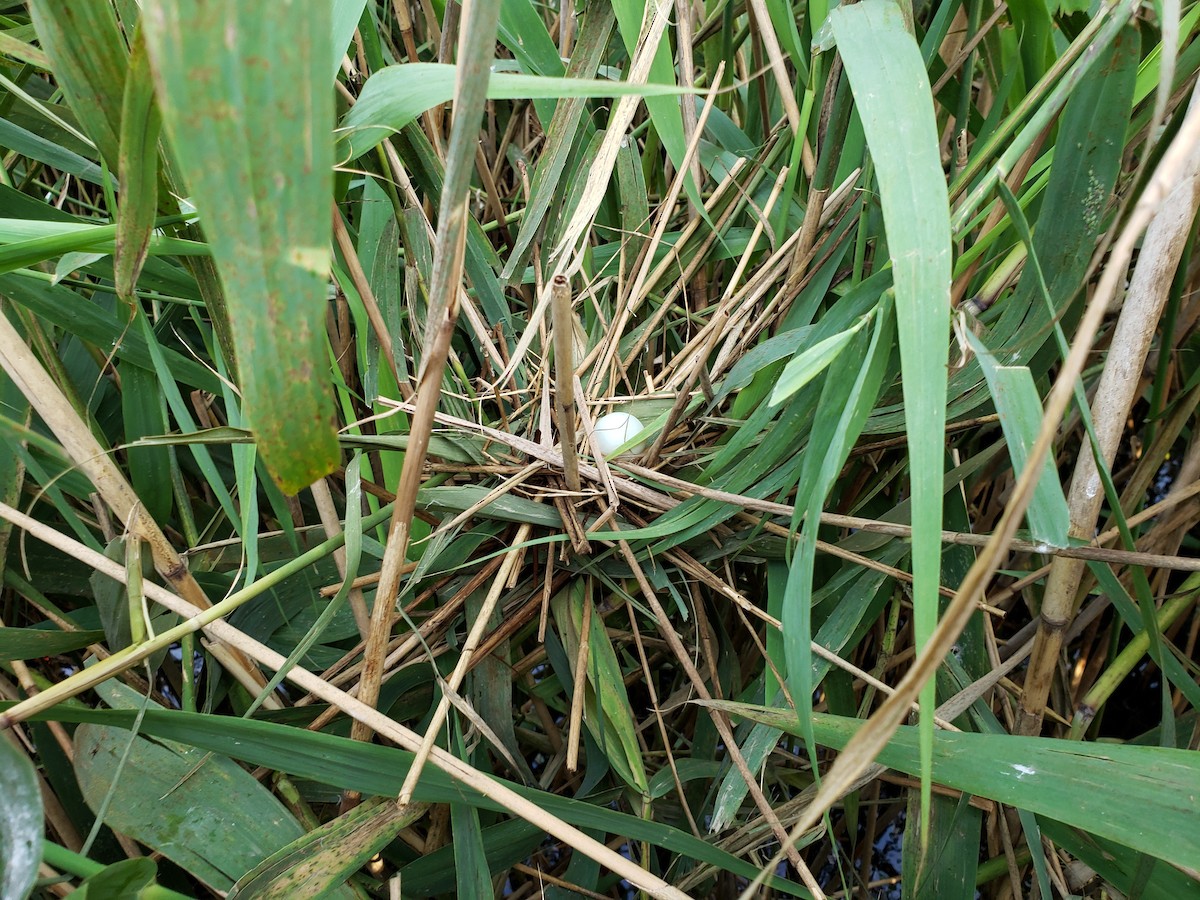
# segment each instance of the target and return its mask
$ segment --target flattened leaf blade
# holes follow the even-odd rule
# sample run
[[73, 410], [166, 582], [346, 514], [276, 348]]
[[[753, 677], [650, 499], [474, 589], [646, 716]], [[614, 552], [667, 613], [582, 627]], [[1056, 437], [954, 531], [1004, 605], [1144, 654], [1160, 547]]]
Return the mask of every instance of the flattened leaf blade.
[[[619, 662], [602, 618], [592, 607], [588, 643], [587, 683], [581, 687], [586, 691], [584, 705], [584, 722], [612, 766], [628, 784], [643, 794], [648, 794], [649, 785], [637, 737], [635, 720], [625, 687]], [[566, 651], [572, 660], [577, 658], [581, 646], [585, 584], [578, 579], [551, 599], [551, 609]]]
[[[108, 825], [161, 852], [211, 886], [227, 892], [237, 879], [267, 857], [302, 836], [302, 830], [283, 805], [250, 775], [228, 759], [193, 749], [171, 748], [135, 736], [124, 772], [116, 783], [105, 820]], [[85, 800], [95, 809], [111, 788], [119, 760], [129, 742], [129, 735], [111, 727], [85, 725], [76, 730], [77, 775]]]
[[0, 896], [23, 898], [34, 884], [41, 858], [42, 818], [42, 801], [34, 768], [21, 750], [11, 740], [0, 738]]
[[293, 493], [333, 470], [338, 458], [325, 375], [328, 366], [324, 330], [331, 220], [328, 205], [332, 184], [332, 99], [328, 69], [332, 28], [329, 5], [247, 4], [226, 0], [212, 3], [152, 1], [145, 4], [144, 28], [163, 119], [206, 232], [227, 299], [246, 413], [268, 470], [284, 490]]
[[70, 652], [104, 640], [104, 631], [96, 630], [66, 632], [27, 628], [0, 627], [0, 661], [24, 660]]
[[153, 885], [157, 874], [157, 864], [149, 857], [136, 857], [119, 861], [107, 866], [84, 880], [81, 884], [78, 892], [73, 892], [72, 896], [82, 896], [83, 900], [103, 897], [112, 900], [137, 900], [144, 896], [143, 892]]
[[[1019, 477], [1026, 465], [1030, 449], [1035, 442], [1042, 415], [1042, 406], [1029, 367], [1000, 365], [985, 345], [967, 329], [964, 334], [978, 358], [998, 412], [1015, 474]], [[1069, 545], [1070, 515], [1064, 493], [1051, 459], [1047, 458], [1043, 464], [1043, 471], [1026, 515], [1034, 540], [1061, 548]]]
[[[379, 70], [367, 80], [358, 101], [341, 122], [338, 157], [352, 159], [362, 155], [418, 117], [424, 111], [453, 98], [456, 70], [455, 65], [435, 63], [402, 63]], [[487, 91], [488, 99], [536, 99], [638, 96], [659, 97], [696, 93], [670, 84], [651, 83], [637, 84], [581, 78], [538, 76], [519, 73], [497, 72], [489, 75]]]
[[[375, 795], [396, 795], [413, 756], [401, 750], [263, 721], [160, 709], [152, 706], [146, 710], [139, 731], [160, 740], [176, 740], [255, 765], [268, 765], [305, 779]], [[755, 877], [757, 866], [689, 833], [662, 822], [646, 820], [614, 809], [499, 780], [571, 824], [666, 847], [747, 878]], [[437, 768], [429, 768], [418, 783], [415, 800], [441, 803], [469, 802], [487, 810], [501, 810], [498, 804], [455, 782]], [[97, 710], [63, 704], [34, 718], [41, 720], [100, 723], [126, 729], [132, 728], [137, 711], [130, 709]], [[801, 896], [799, 886], [771, 875], [766, 884], [790, 896]]]

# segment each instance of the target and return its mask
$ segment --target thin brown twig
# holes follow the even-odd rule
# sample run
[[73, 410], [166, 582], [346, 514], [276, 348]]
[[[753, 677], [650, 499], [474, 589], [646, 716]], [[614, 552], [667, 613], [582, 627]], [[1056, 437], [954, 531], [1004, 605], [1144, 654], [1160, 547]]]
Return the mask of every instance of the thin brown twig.
[[[692, 662], [691, 658], [665, 612], [627, 541], [618, 539], [618, 546], [657, 622], [662, 635], [668, 642], [678, 662], [683, 668], [693, 689], [703, 700], [712, 700], [711, 695]], [[725, 714], [710, 707], [709, 713], [732, 761], [744, 780], [754, 802], [781, 842], [787, 838], [787, 834], [749, 769]], [[820, 886], [793, 845], [789, 849], [786, 855], [808, 889], [818, 898], [825, 897]]]

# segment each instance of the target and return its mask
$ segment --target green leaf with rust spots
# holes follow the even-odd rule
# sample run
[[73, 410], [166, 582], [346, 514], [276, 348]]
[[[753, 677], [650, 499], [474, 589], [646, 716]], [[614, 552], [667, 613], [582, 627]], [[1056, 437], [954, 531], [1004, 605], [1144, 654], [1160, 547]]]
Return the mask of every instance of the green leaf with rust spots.
[[393, 798], [375, 797], [361, 804], [348, 812], [310, 832], [270, 856], [240, 879], [228, 895], [228, 900], [255, 898], [261, 900], [302, 896], [320, 896], [346, 880], [401, 831], [423, 815], [430, 804], [414, 803], [401, 808]]
[[328, 71], [332, 23], [329, 5], [248, 4], [226, 0], [210, 3], [153, 1], [145, 3], [143, 24], [164, 123], [206, 233], [227, 301], [244, 409], [265, 464], [282, 489], [292, 494], [334, 469], [339, 459], [327, 380], [328, 362], [324, 327], [331, 221], [333, 95]]
[[161, 128], [161, 117], [155, 100], [143, 33], [139, 29], [135, 34], [123, 99], [118, 167], [120, 198], [117, 214], [117, 231], [114, 258], [114, 274], [118, 295], [132, 303], [132, 294], [145, 260], [153, 232], [158, 198], [158, 140]]

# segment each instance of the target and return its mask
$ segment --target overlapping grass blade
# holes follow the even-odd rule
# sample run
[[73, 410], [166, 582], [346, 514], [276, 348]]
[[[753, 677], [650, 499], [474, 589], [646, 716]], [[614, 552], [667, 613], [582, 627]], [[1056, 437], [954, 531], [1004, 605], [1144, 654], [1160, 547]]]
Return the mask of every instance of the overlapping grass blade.
[[159, 164], [157, 144], [161, 128], [161, 117], [156, 103], [143, 32], [139, 30], [134, 35], [122, 104], [118, 173], [120, 200], [117, 213], [117, 231], [114, 255], [115, 286], [118, 294], [129, 302], [141, 271], [152, 236], [157, 209]]
[[39, 40], [75, 113], [112, 171], [117, 171], [120, 142], [122, 98], [125, 90], [128, 53], [111, 3], [90, 0], [66, 6], [46, 0], [34, 0], [30, 9]]
[[[76, 769], [84, 795], [94, 809], [110, 787], [116, 790], [108, 807], [107, 824], [166, 854], [216, 888], [227, 890], [262, 859], [302, 836], [301, 829], [282, 804], [243, 770], [228, 760], [198, 751], [164, 747], [139, 737], [134, 738], [128, 764], [120, 780], [113, 784], [115, 768], [129, 740], [122, 730], [88, 725], [76, 730], [75, 742], [81, 765]], [[239, 796], [236, 813], [223, 807], [228, 796]], [[149, 812], [162, 809], [166, 804], [166, 816]]]
[[[919, 653], [937, 624], [937, 588], [940, 582], [940, 546], [942, 479], [946, 412], [950, 273], [950, 230], [948, 196], [937, 148], [937, 133], [923, 60], [898, 6], [884, 0], [869, 0], [861, 4], [832, 11], [830, 17], [873, 157], [879, 184], [893, 277], [902, 368], [914, 527], [912, 556], [915, 647]], [[932, 741], [934, 686], [931, 682], [921, 691], [923, 756], [927, 762]], [[922, 812], [928, 810], [929, 773], [922, 767]]]
[[[339, 130], [343, 133], [338, 153], [351, 159], [361, 156], [379, 143], [415, 120], [423, 112], [453, 98], [457, 71], [454, 65], [436, 63], [405, 63], [383, 69], [368, 80], [358, 101], [342, 122]], [[656, 97], [677, 95], [689, 92], [672, 84], [629, 84], [575, 77], [552, 77], [495, 71], [488, 79], [488, 98], [493, 100], [518, 98], [537, 99], [637, 96]]]
[[[999, 365], [991, 353], [969, 329], [963, 331], [978, 359], [997, 409], [1013, 463], [1014, 472], [1018, 475], [1023, 471], [1029, 450], [1036, 438], [1042, 418], [1041, 402], [1028, 367]], [[1047, 459], [1027, 515], [1034, 540], [1045, 543], [1050, 547], [1064, 547], [1068, 545], [1069, 514], [1064, 493], [1053, 464]]]
[[423, 804], [402, 810], [391, 798], [372, 798], [339, 817], [303, 835], [269, 856], [239, 879], [226, 896], [231, 899], [284, 900], [302, 893], [309, 896], [357, 896], [344, 888], [336, 889], [359, 869], [400, 831], [422, 815], [426, 808]]
[[[1037, 813], [1189, 869], [1200, 867], [1200, 836], [1187, 825], [1194, 813], [1190, 798], [1200, 791], [1200, 760], [1190, 751], [1111, 744], [1096, 748], [1069, 741], [996, 734], [937, 731], [934, 743], [933, 775], [940, 784]], [[880, 763], [915, 776], [922, 768], [918, 729], [902, 725], [877, 759]], [[842, 747], [862, 724], [856, 720], [817, 714], [811, 724], [818, 741], [834, 748]], [[766, 722], [799, 736], [799, 727], [789, 712], [726, 702], [719, 707], [755, 721]], [[1157, 810], [1152, 822], [1139, 812], [1148, 808]], [[1108, 789], [1114, 782], [1124, 786], [1119, 794]]]

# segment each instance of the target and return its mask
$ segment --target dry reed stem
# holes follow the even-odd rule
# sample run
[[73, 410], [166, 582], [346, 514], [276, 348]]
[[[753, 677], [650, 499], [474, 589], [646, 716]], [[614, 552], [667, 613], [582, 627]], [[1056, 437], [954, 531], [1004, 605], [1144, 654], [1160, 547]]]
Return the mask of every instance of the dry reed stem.
[[[678, 799], [690, 829], [698, 839], [702, 836], [687, 798], [679, 772], [674, 753], [671, 747], [672, 741], [662, 714], [662, 708], [657, 690], [654, 685], [654, 679], [637, 619], [636, 611], [632, 603], [626, 601], [625, 607], [634, 641], [650, 704], [659, 733]], [[704, 620], [703, 604], [698, 602], [695, 605], [698, 633]], [[716, 660], [710, 656], [708, 660], [710, 671], [717, 671]], [[702, 646], [707, 646], [707, 642], [702, 641]]]
[[[1172, 556], [1105, 548], [1101, 546], [1048, 547], [1038, 542], [1015, 539], [1008, 543], [1011, 551], [1085, 560], [1094, 560], [1120, 565], [1135, 565], [1179, 571], [1200, 571], [1200, 560], [1194, 557]], [[794, 506], [707, 488], [638, 464], [622, 461], [621, 468], [647, 480], [690, 494], [720, 501], [748, 510], [791, 518], [794, 513]], [[821, 524], [842, 528], [907, 538], [912, 536], [912, 526], [867, 518], [822, 512]], [[1139, 524], [1200, 493], [1200, 481], [1180, 485], [1178, 492], [1128, 519], [1130, 525]], [[940, 539], [946, 544], [979, 547], [986, 546], [991, 535], [943, 530]], [[1114, 528], [1093, 539], [1093, 544], [1100, 545], [1119, 537], [1119, 530]]]
[[[492, 335], [486, 323], [466, 289], [460, 284], [458, 290], [458, 304], [470, 327], [474, 338], [489, 360], [499, 369], [504, 367], [504, 359], [492, 339]], [[417, 211], [425, 228], [426, 234], [432, 245], [436, 240], [436, 234], [424, 210], [420, 197], [410, 179], [404, 165], [390, 140], [385, 140], [382, 145], [394, 182], [402, 189], [409, 208]]]
[[[728, 715], [710, 707], [708, 712], [732, 762], [741, 775], [755, 804], [785, 850], [785, 854], [806, 887], [819, 900], [825, 895], [802, 858], [791, 843], [786, 842], [787, 835], [749, 768], [729, 724]], [[661, 634], [666, 640], [696, 694], [704, 700], [712, 700], [711, 695], [661, 604], [627, 541], [618, 539], [617, 544], [655, 618]]]
[[452, 518], [438, 526], [434, 534], [445, 534], [467, 521], [480, 511], [500, 498], [510, 493], [517, 487], [529, 480], [532, 476], [545, 467], [543, 461], [534, 461], [524, 467], [487, 493], [481, 499]]
[[575, 422], [577, 412], [574, 387], [575, 375], [574, 331], [571, 291], [566, 276], [557, 275], [552, 278], [550, 287], [553, 323], [555, 401], [561, 450], [563, 455], [563, 472], [568, 489], [577, 495], [581, 490], [578, 462]]
[[[379, 580], [379, 573], [369, 573], [371, 574], [357, 576], [351, 583], [351, 590], [358, 590], [376, 585]], [[326, 599], [335, 596], [342, 588], [344, 581], [328, 585], [319, 589], [318, 595]], [[410, 573], [417, 568], [417, 563], [406, 563], [404, 575]], [[357, 652], [361, 652], [360, 646]]]
[[[551, 276], [568, 273], [566, 267], [604, 198], [620, 146], [627, 139], [626, 133], [642, 100], [636, 94], [620, 97], [612, 108], [599, 149], [591, 166], [575, 212], [563, 231], [562, 235], [551, 256], [554, 262]], [[638, 43], [625, 80], [627, 84], [642, 84], [646, 82], [652, 62], [663, 37], [669, 18], [670, 0], [658, 0], [647, 4]]]
[[[451, 691], [458, 692], [481, 642], [501, 592], [518, 566], [524, 555], [524, 544], [533, 528], [528, 524], [522, 524], [518, 529], [464, 643], [454, 670], [446, 683]], [[449, 711], [449, 698], [444, 694], [435, 711], [399, 794], [398, 801], [401, 805], [409, 804], [423, 768], [442, 728]]]
[[[748, 201], [747, 191], [753, 189], [765, 175], [764, 169], [754, 168], [749, 171], [745, 190], [735, 181], [748, 166], [746, 158], [739, 157], [710, 195], [705, 206], [706, 217], [710, 220], [714, 211], [720, 206], [729, 190], [736, 189], [739, 196], [725, 207], [702, 238], [692, 259], [680, 270], [679, 254], [706, 220], [703, 216], [687, 223], [676, 240], [667, 248], [663, 258], [650, 273], [637, 300], [637, 308], [668, 272], [676, 270], [678, 275], [664, 293], [662, 304], [652, 313], [643, 330], [648, 336], [654, 333], [661, 321], [675, 306], [675, 301], [696, 275], [707, 258], [709, 250], [723, 232], [728, 222], [742, 210]], [[625, 368], [630, 367], [644, 343], [634, 348], [621, 360]], [[681, 360], [678, 354], [674, 360], [668, 360], [658, 374], [660, 378]]]
[[[694, 75], [695, 69], [692, 38], [693, 32], [693, 9], [691, 0], [675, 0], [676, 45], [679, 56], [678, 73], [681, 87], [689, 89], [694, 87]], [[690, 146], [696, 133], [703, 130], [698, 124], [694, 101], [687, 94], [680, 98], [681, 114], [685, 140]], [[698, 156], [692, 155], [686, 167], [698, 194], [703, 180], [703, 171]], [[699, 218], [699, 210], [689, 198], [689, 219]], [[715, 86], [720, 84], [724, 65], [722, 60], [712, 81]]]
[[719, 308], [711, 321], [712, 328], [699, 353], [697, 353], [684, 381], [680, 386], [678, 395], [661, 430], [644, 458], [645, 468], [653, 469], [658, 463], [663, 447], [685, 409], [692, 401], [692, 390], [696, 382], [704, 371], [709, 355], [719, 339], [728, 314], [724, 308]]
[[959, 48], [955, 57], [947, 63], [945, 71], [934, 84], [930, 94], [937, 96], [949, 81], [957, 74], [957, 70], [964, 64], [967, 58], [987, 35], [990, 30], [1001, 20], [1008, 10], [1008, 5], [1004, 2], [999, 2], [994, 11], [974, 35]]
[[[1183, 125], [1140, 199], [1108, 262], [1103, 276], [1127, 265], [1137, 239], [1148, 226], [1093, 403], [1092, 416], [1105, 468], [1112, 464], [1141, 375], [1142, 367], [1168, 295], [1177, 265], [1200, 203], [1200, 143], [1182, 144], [1180, 139], [1191, 132], [1200, 137], [1200, 87], [1196, 88]], [[1038, 734], [1062, 644], [1062, 637], [1075, 611], [1076, 596], [1085, 567], [1083, 560], [1059, 556], [1052, 564], [1040, 612], [1038, 632], [1020, 704], [1019, 734]], [[1096, 461], [1089, 447], [1079, 454], [1068, 498], [1071, 537], [1087, 539], [1093, 534], [1104, 498]], [[1114, 283], [1105, 299], [1115, 296], [1118, 288]]]
[[772, 74], [776, 81], [779, 92], [779, 96], [791, 130], [796, 139], [804, 141], [804, 149], [807, 159], [804, 164], [807, 176], [811, 179], [813, 172], [813, 161], [806, 137], [800, 133], [801, 125], [800, 111], [795, 99], [793, 82], [786, 70], [777, 37], [764, 0], [748, 0], [748, 5], [753, 13], [753, 20], [767, 54]]
[[[313, 483], [310, 487], [326, 537], [331, 538], [341, 534], [342, 528], [327, 482], [323, 478]], [[357, 577], [350, 587], [348, 597], [351, 610], [361, 638], [365, 640], [369, 631], [370, 614]], [[345, 547], [340, 545], [333, 552], [334, 561], [343, 582], [347, 575], [347, 561]]]
[[[618, 153], [641, 99], [633, 95], [620, 97], [614, 105], [605, 129], [605, 136], [588, 173], [588, 177], [574, 213], [563, 230], [562, 237], [551, 253], [552, 269], [549, 276], [570, 275], [579, 262], [573, 259], [579, 242], [586, 232], [604, 197]], [[629, 85], [646, 83], [651, 64], [666, 27], [670, 0], [657, 0], [646, 5], [646, 15], [638, 45], [625, 80]], [[495, 383], [504, 384], [520, 366], [537, 333], [550, 300], [548, 295], [544, 294], [532, 311], [524, 333]]]
[[[394, 599], [399, 593], [401, 573], [405, 564], [425, 456], [429, 446], [434, 415], [440, 394], [441, 370], [447, 357], [457, 311], [454, 294], [452, 290], [441, 316], [441, 327], [436, 333], [434, 344], [428, 351], [418, 384], [417, 401], [411, 424], [408, 446], [396, 492], [397, 498], [391, 521], [364, 654], [364, 665], [358, 694], [370, 706], [377, 702], [383, 671], [383, 652], [390, 634]], [[367, 740], [370, 734], [364, 723], [356, 719], [351, 736], [358, 740]], [[459, 240], [456, 249], [457, 267], [461, 270], [463, 241]], [[465, 239], [464, 228], [458, 233]]]
[[[593, 378], [589, 387], [596, 392], [603, 392], [603, 373], [613, 361], [631, 316], [640, 305], [643, 288], [654, 260], [655, 251], [661, 242], [667, 226], [673, 218], [674, 209], [687, 178], [692, 162], [696, 160], [700, 140], [717, 96], [716, 91], [710, 91], [707, 97], [681, 164], [659, 208], [657, 220], [651, 235], [642, 250], [642, 263], [633, 281], [626, 291], [619, 291], [617, 299], [617, 307], [606, 333], [606, 339], [598, 346], [602, 353], [593, 371]], [[718, 65], [717, 82], [724, 67], [723, 62]]]
[[586, 678], [593, 606], [590, 582], [585, 589], [580, 630], [579, 645], [573, 672], [573, 689], [569, 716], [566, 767], [569, 772], [577, 771], [586, 691]]
[[[812, 179], [806, 198], [800, 237], [785, 282], [784, 293], [790, 294], [803, 279], [810, 261], [825, 203], [830, 191], [834, 168], [831, 164], [821, 171], [819, 179], [816, 168], [809, 174]], [[818, 148], [823, 158], [827, 154], [840, 153], [842, 149], [829, 131], [829, 117], [834, 113], [834, 106], [839, 86], [843, 83], [843, 68], [840, 56], [835, 56], [831, 64], [822, 98], [818, 130], [818, 138], [824, 146]]]
[[[701, 349], [710, 331], [707, 324], [671, 359], [665, 361], [662, 372], [670, 374], [661, 387], [675, 387], [684, 368]], [[827, 226], [849, 198], [861, 170], [856, 169], [831, 194], [824, 206], [820, 221], [821, 228]], [[773, 256], [761, 267], [769, 270], [765, 279], [757, 272], [750, 281], [756, 286], [755, 302], [765, 293], [778, 277], [779, 269], [777, 257]], [[743, 199], [729, 209], [693, 260], [684, 276], [688, 277], [705, 257], [705, 251], [710, 241], [715, 241], [717, 234], [734, 211], [739, 211], [748, 200], [743, 192]], [[644, 330], [649, 335], [673, 306], [674, 299], [682, 289], [681, 280], [664, 295], [664, 301], [654, 313]], [[762, 313], [763, 328], [768, 323], [775, 312], [790, 303], [792, 296], [785, 283], [785, 289], [778, 291]], [[793, 248], [803, 235], [795, 234], [784, 243]], [[749, 287], [744, 287], [743, 294], [730, 299], [732, 303], [740, 303], [749, 292]], [[757, 169], [753, 172], [752, 185], [762, 176], [762, 171]], [[671, 249], [676, 253], [683, 242], [682, 236]], [[793, 285], [792, 291], [800, 291], [804, 282], [802, 278], [800, 283]], [[720, 327], [727, 328], [728, 316]], [[702, 369], [702, 377], [712, 377]], [[755, 335], [762, 329], [755, 329]]]
[[[468, 218], [468, 195], [478, 123], [484, 109], [498, 19], [499, 0], [471, 3], [472, 14], [463, 17], [459, 43], [463, 58], [456, 69], [455, 108], [436, 235], [423, 352], [417, 379], [417, 405], [410, 424], [409, 444], [404, 458], [364, 655], [364, 664], [358, 697], [369, 706], [377, 703], [383, 671], [383, 658], [391, 627], [391, 615], [408, 549], [416, 501], [441, 389], [441, 382], [458, 316]], [[364, 722], [356, 721], [351, 736], [361, 741], [370, 738]]]
[[[595, 469], [599, 480], [607, 495], [609, 507], [607, 512], [615, 514], [620, 505], [617, 489], [606, 456], [597, 439], [593, 420], [590, 412], [585, 403], [577, 407], [584, 428], [588, 444], [595, 462]], [[583, 396], [583, 387], [577, 374], [575, 380], [575, 391], [577, 396]]]

